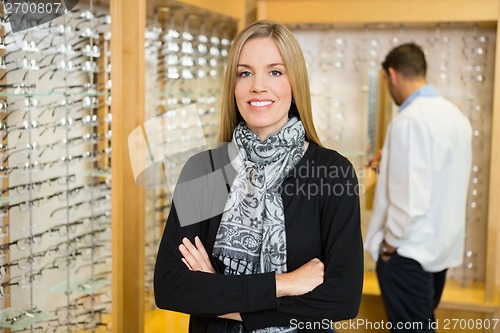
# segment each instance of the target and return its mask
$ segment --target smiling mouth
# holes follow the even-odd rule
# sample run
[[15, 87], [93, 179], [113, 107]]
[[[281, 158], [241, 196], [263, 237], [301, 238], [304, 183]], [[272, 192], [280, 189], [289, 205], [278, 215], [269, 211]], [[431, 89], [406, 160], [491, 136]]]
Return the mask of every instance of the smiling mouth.
[[270, 101], [251, 101], [250, 103], [252, 106], [259, 107], [267, 106], [272, 104], [274, 102]]

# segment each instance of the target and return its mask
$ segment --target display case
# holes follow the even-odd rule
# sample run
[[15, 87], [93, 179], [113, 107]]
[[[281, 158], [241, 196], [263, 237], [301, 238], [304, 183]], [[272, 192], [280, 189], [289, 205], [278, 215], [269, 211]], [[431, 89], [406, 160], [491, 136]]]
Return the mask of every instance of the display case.
[[[60, 11], [59, 17], [42, 24], [36, 22], [26, 30], [15, 25], [15, 16], [3, 10], [0, 25], [0, 128], [2, 137], [0, 147], [1, 206], [0, 269], [0, 331], [11, 332], [56, 330], [70, 332], [86, 330], [93, 331], [110, 329], [111, 301], [111, 189], [110, 166], [111, 151], [110, 74], [109, 34], [110, 26], [109, 7], [90, 0]], [[35, 11], [49, 11], [51, 7], [20, 7], [24, 14], [20, 18], [28, 22]]]

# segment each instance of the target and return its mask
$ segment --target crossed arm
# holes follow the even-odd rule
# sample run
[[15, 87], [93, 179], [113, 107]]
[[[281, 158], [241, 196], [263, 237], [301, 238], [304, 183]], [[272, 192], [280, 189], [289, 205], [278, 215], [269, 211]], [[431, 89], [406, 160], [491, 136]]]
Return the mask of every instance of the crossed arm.
[[[324, 265], [319, 259], [315, 258], [293, 271], [288, 273], [276, 274], [276, 297], [291, 296], [295, 296], [302, 295], [312, 290], [322, 283], [324, 278]], [[183, 256], [182, 260], [189, 270], [202, 272], [216, 274], [208, 255], [200, 239], [196, 236], [194, 245], [188, 238], [183, 238], [182, 242], [179, 246], [179, 250]], [[242, 321], [240, 313], [229, 313], [224, 315], [218, 316], [221, 318]]]

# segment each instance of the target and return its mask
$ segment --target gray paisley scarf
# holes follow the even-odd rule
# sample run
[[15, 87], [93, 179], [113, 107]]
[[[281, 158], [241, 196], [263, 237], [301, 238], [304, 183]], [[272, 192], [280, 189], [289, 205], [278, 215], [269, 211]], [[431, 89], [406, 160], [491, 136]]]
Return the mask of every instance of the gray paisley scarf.
[[[304, 149], [305, 131], [301, 121], [294, 117], [290, 119], [280, 131], [270, 136], [263, 142], [242, 122], [236, 126], [233, 135], [233, 139], [229, 145], [230, 155], [238, 156], [231, 161], [237, 173], [231, 188], [220, 223], [213, 250], [213, 255], [222, 263], [225, 275], [235, 275], [271, 272], [283, 273], [287, 271], [286, 240], [283, 202], [279, 192], [281, 184], [286, 176], [304, 155]], [[290, 328], [267, 328], [254, 331], [260, 333], [283, 332], [290, 332]]]

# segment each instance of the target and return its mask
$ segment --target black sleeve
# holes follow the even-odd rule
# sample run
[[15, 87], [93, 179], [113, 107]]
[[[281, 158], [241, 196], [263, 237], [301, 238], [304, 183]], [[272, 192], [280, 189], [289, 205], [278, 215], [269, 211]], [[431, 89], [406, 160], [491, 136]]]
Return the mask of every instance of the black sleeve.
[[[195, 223], [181, 225], [174, 200], [165, 228], [158, 252], [154, 274], [154, 287], [156, 304], [160, 308], [197, 315], [218, 315], [233, 312], [252, 312], [272, 309], [277, 306], [275, 279], [275, 273], [237, 276], [229, 276], [189, 271], [181, 260], [182, 257], [178, 248], [183, 238], [188, 237], [194, 244], [194, 237], [199, 236], [204, 245], [211, 244], [206, 248], [210, 254], [214, 239], [207, 239], [206, 225], [221, 217], [217, 216]], [[199, 168], [200, 164], [206, 163], [206, 159], [200, 159], [199, 156], [187, 162], [186, 166], [194, 164]], [[199, 192], [208, 191], [203, 182], [197, 183]], [[206, 206], [206, 203], [195, 200], [196, 210], [201, 206]], [[194, 175], [199, 181], [202, 175]], [[207, 201], [212, 202], [209, 195]], [[205, 168], [210, 173], [211, 169]]]
[[[322, 284], [309, 293], [300, 296], [279, 298], [278, 307], [274, 309], [241, 313], [246, 329], [251, 330], [271, 326], [290, 326], [292, 319], [305, 322], [322, 322], [326, 319], [336, 321], [354, 318], [358, 312], [362, 294], [363, 274], [363, 253], [360, 218], [359, 195], [358, 183], [354, 168], [348, 161], [344, 159], [343, 170], [352, 170], [352, 172], [344, 172], [344, 176], [332, 180], [332, 186], [337, 184], [337, 189], [343, 188], [342, 194], [338, 195], [323, 196], [318, 199], [323, 201], [321, 205], [322, 240], [323, 262], [325, 266], [325, 279]], [[290, 240], [294, 242], [307, 240]]]

